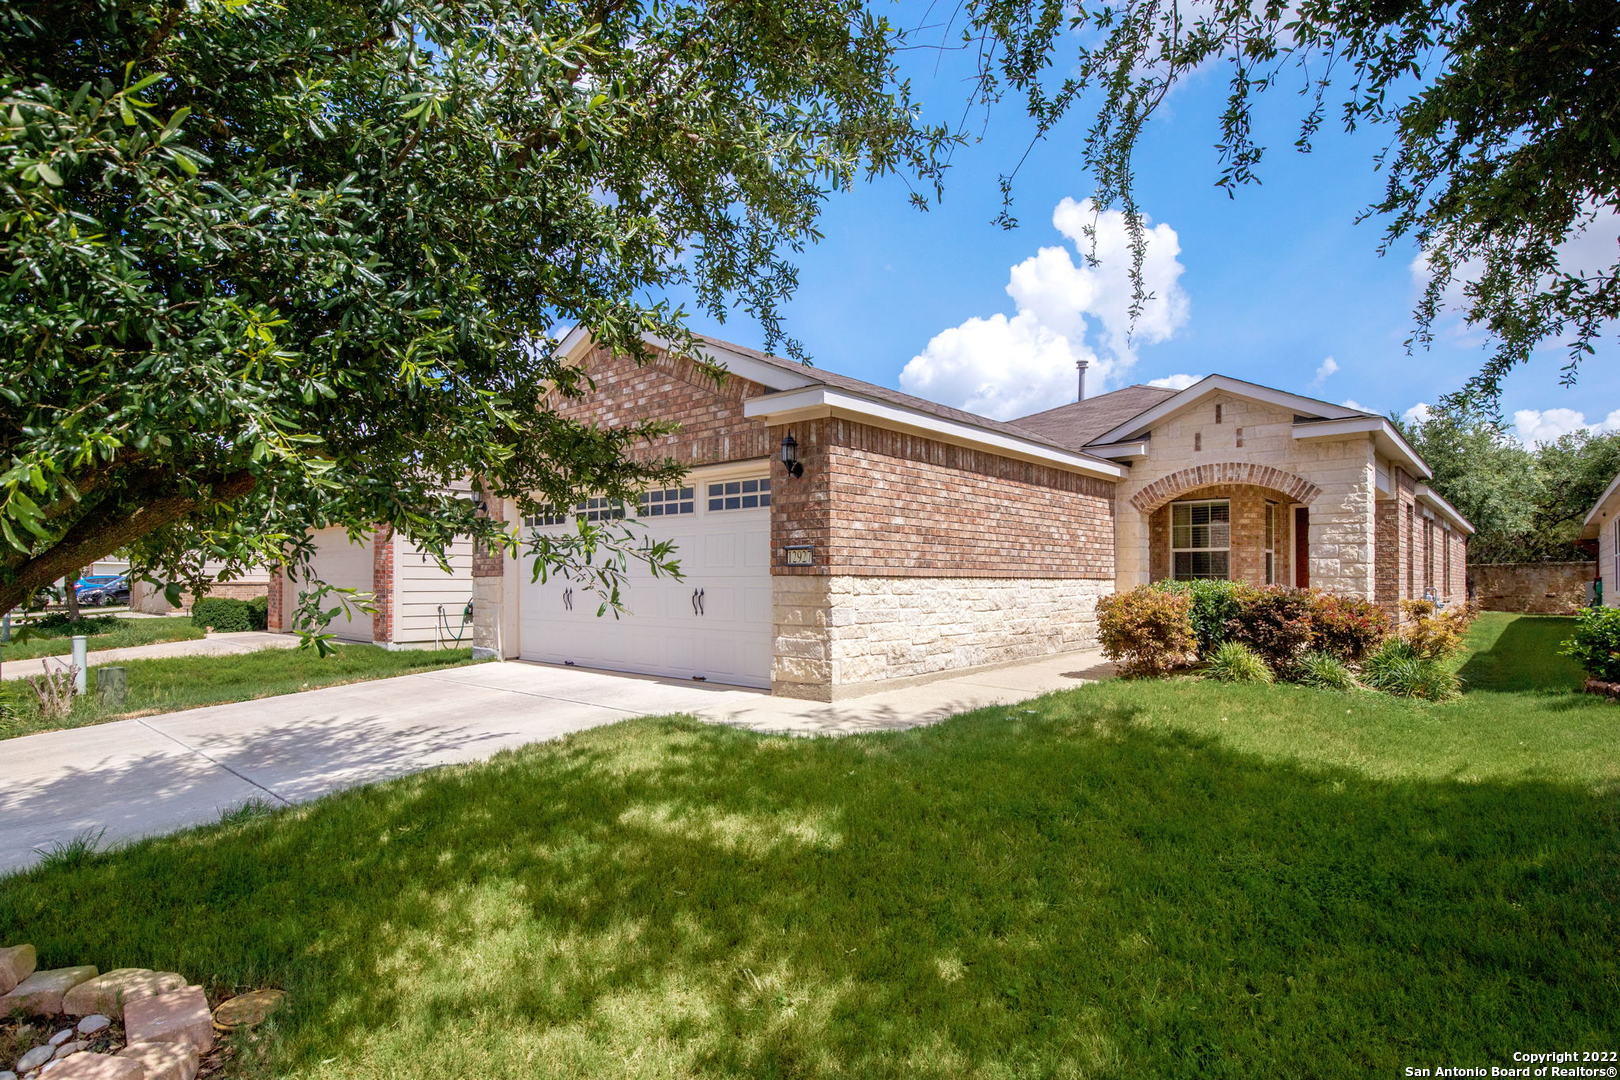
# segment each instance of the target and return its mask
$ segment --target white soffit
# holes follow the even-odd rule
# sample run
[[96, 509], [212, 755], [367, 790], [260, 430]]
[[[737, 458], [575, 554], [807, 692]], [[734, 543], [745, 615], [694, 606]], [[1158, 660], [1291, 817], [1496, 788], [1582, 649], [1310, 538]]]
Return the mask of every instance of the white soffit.
[[1418, 484], [1415, 493], [1417, 500], [1433, 510], [1457, 528], [1468, 534], [1472, 534], [1476, 531], [1473, 525], [1449, 502], [1425, 484]]
[[[820, 384], [813, 377], [792, 372], [712, 343], [702, 343], [696, 351], [703, 358], [737, 376], [774, 390], [791, 390]], [[566, 359], [572, 359], [591, 339], [589, 333], [582, 327], [576, 327], [559, 342], [558, 353]], [[642, 337], [648, 345], [661, 350], [670, 351], [673, 347], [669, 340], [648, 333]]]
[[1068, 451], [896, 405], [867, 398], [839, 388], [815, 385], [806, 388], [750, 398], [743, 403], [743, 415], [776, 424], [833, 416], [849, 418], [880, 427], [900, 430], [932, 438], [1112, 480], [1122, 479], [1126, 472], [1124, 467]]
[[1584, 519], [1581, 537], [1589, 539], [1597, 535], [1596, 528], [1604, 507], [1615, 495], [1620, 489], [1620, 475], [1617, 475], [1598, 499]]

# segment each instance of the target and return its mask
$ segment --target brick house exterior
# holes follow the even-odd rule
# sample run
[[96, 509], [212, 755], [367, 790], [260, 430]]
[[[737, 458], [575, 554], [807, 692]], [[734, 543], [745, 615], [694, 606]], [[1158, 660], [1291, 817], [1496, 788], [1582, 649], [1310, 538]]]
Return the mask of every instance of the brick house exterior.
[[1580, 539], [1589, 542], [1596, 552], [1596, 562], [1592, 569], [1592, 579], [1603, 606], [1620, 606], [1620, 476], [1616, 476], [1590, 510], [1583, 523]]
[[[1219, 576], [1258, 584], [1305, 585], [1373, 599], [1396, 614], [1401, 600], [1426, 594], [1453, 601], [1466, 596], [1467, 521], [1425, 485], [1429, 470], [1385, 418], [1216, 375], [1182, 391], [1134, 386], [1011, 422], [996, 421], [723, 342], [703, 343], [723, 378], [654, 342], [644, 363], [613, 355], [578, 332], [563, 342], [563, 356], [590, 375], [584, 395], [554, 397], [552, 407], [572, 419], [607, 427], [661, 419], [677, 426], [634, 452], [684, 465], [686, 478], [630, 507], [580, 506], [516, 521], [518, 507], [498, 501], [489, 510], [526, 536], [598, 513], [677, 544], [682, 576], [630, 575], [621, 616], [598, 617], [567, 579], [535, 580], [521, 558], [468, 550], [466, 584], [473, 601], [472, 642], [482, 654], [767, 687], [782, 695], [828, 700], [919, 680], [1085, 648], [1094, 644], [1096, 602], [1116, 590], [1171, 576]], [[372, 586], [390, 594], [378, 607], [375, 641], [396, 641], [406, 598], [399, 569], [413, 564], [396, 539], [383, 537], [372, 556]], [[787, 441], [798, 467], [779, 460]]]

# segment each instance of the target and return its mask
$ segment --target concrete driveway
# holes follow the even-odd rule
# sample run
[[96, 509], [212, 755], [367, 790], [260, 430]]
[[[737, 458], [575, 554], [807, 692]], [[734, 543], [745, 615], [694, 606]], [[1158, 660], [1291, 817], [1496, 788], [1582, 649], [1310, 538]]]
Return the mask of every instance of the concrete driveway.
[[678, 713], [761, 731], [832, 735], [908, 728], [982, 706], [1008, 703], [1104, 677], [1110, 670], [1097, 653], [1076, 653], [830, 704], [782, 699], [757, 690], [528, 663], [493, 663], [410, 675], [0, 741], [0, 873], [33, 863], [40, 850], [89, 832], [100, 832], [104, 845], [213, 821], [223, 811], [253, 799], [286, 806], [340, 789], [447, 764], [485, 759], [502, 749], [548, 739], [637, 716]]

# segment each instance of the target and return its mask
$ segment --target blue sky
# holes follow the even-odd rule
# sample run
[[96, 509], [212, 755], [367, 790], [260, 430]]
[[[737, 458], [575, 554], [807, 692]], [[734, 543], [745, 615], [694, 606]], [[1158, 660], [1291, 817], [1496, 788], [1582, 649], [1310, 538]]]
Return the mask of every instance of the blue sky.
[[[999, 207], [997, 176], [1018, 160], [1030, 128], [1015, 106], [992, 114], [985, 140], [958, 151], [942, 204], [924, 215], [907, 206], [905, 185], [887, 180], [832, 197], [821, 223], [826, 239], [800, 257], [800, 287], [786, 324], [820, 366], [993, 415], [1013, 416], [1063, 402], [1073, 389], [1072, 355], [1092, 355], [1091, 393], [1164, 377], [1219, 372], [1381, 412], [1401, 412], [1458, 387], [1484, 358], [1480, 337], [1445, 326], [1431, 350], [1406, 354], [1415, 290], [1410, 246], [1378, 256], [1381, 227], [1353, 220], [1380, 188], [1370, 160], [1381, 143], [1378, 133], [1324, 132], [1309, 156], [1293, 152], [1291, 122], [1300, 103], [1288, 86], [1271, 92], [1260, 131], [1271, 147], [1259, 170], [1264, 184], [1240, 191], [1235, 201], [1213, 185], [1219, 168], [1213, 146], [1224, 87], [1220, 71], [1211, 71], [1174, 93], [1152, 127], [1138, 160], [1139, 202], [1161, 231], [1157, 281], [1165, 300], [1128, 343], [1121, 341], [1123, 272], [1116, 257], [1095, 274], [1084, 267], [1073, 242], [1053, 225], [1054, 210], [1068, 198], [1067, 221], [1079, 220], [1090, 187], [1077, 158], [1080, 124], [1070, 123], [1030, 154], [1014, 190], [1021, 227], [1008, 232], [991, 222]], [[1554, 435], [1582, 423], [1620, 426], [1620, 376], [1607, 361], [1613, 335], [1572, 390], [1559, 385], [1562, 351], [1552, 348], [1507, 381], [1502, 406], [1525, 438]], [[962, 58], [922, 51], [907, 54], [907, 71], [931, 119], [957, 118], [966, 95]], [[700, 318], [694, 328], [759, 346], [761, 331], [743, 318], [722, 327]], [[1008, 290], [1010, 271], [1022, 263], [1024, 319]], [[912, 9], [898, 6], [890, 19], [904, 25]], [[1179, 273], [1166, 254], [1179, 243]]]

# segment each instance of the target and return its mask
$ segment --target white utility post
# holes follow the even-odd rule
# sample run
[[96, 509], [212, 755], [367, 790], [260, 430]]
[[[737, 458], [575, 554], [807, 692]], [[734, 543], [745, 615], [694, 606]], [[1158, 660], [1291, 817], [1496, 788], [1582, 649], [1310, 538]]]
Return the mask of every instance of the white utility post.
[[73, 635], [72, 640], [72, 663], [74, 667], [74, 686], [76, 695], [84, 695], [87, 691], [88, 648], [86, 635]]

